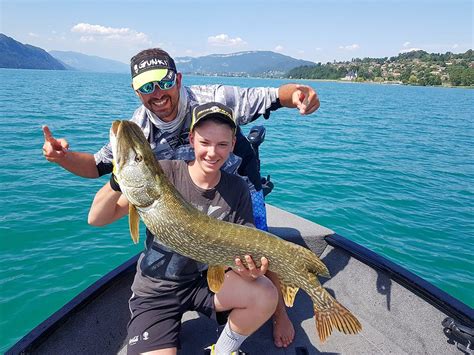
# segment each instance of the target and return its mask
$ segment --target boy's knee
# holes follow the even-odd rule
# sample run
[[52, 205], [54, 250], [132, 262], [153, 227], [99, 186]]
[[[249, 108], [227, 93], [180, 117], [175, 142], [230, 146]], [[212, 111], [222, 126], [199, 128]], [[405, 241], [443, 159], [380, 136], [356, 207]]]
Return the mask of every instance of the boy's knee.
[[262, 277], [259, 283], [257, 290], [258, 294], [255, 299], [258, 303], [260, 308], [273, 314], [275, 310], [278, 303], [278, 298], [279, 296], [278, 291], [274, 284], [266, 277]]

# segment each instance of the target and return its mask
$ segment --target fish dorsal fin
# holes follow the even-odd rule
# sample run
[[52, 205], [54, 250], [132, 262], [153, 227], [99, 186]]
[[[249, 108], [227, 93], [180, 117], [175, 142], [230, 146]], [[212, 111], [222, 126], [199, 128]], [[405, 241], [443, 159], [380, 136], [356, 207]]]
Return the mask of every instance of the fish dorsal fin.
[[131, 204], [129, 204], [129, 226], [131, 237], [134, 243], [137, 244], [139, 240], [139, 226], [140, 218], [137, 209]]
[[288, 308], [293, 306], [296, 295], [299, 289], [299, 287], [288, 281], [280, 278], [280, 286], [285, 304]]
[[207, 274], [207, 279], [209, 287], [210, 290], [215, 293], [218, 293], [222, 286], [224, 281], [225, 271], [225, 266], [221, 265], [215, 265], [213, 266], [209, 266]]
[[310, 272], [330, 279], [330, 273], [326, 266], [322, 261], [315, 253], [310, 250], [299, 245], [293, 245], [293, 248], [295, 248], [295, 253], [303, 262], [305, 266], [304, 267]]

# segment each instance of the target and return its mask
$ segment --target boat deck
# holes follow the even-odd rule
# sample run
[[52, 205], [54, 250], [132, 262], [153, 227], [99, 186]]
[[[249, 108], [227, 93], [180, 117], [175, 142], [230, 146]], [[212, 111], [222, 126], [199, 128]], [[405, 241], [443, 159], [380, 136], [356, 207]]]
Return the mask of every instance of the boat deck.
[[[345, 335], [335, 331], [324, 345], [320, 343], [316, 333], [311, 301], [303, 291], [298, 292], [294, 307], [288, 310], [296, 331], [295, 342], [287, 349], [278, 349], [273, 344], [271, 323], [267, 322], [261, 329], [246, 340], [241, 349], [251, 354], [388, 354], [463, 354], [443, 331], [442, 321], [453, 314], [444, 313], [425, 299], [399, 283], [395, 274], [361, 261], [343, 248], [330, 245], [340, 237], [328, 229], [268, 205], [270, 231], [284, 238], [309, 247], [323, 259], [333, 277], [328, 280], [321, 280], [324, 286], [361, 321], [363, 329], [359, 335]], [[128, 302], [131, 293], [130, 288], [134, 273], [134, 260], [130, 260], [127, 265], [123, 265], [90, 290], [80, 295], [27, 336], [6, 354], [15, 354], [21, 352], [43, 354], [126, 354], [124, 342], [126, 332], [126, 325], [129, 319]], [[217, 340], [216, 323], [194, 312], [187, 312], [183, 318], [181, 336], [182, 349], [178, 353], [184, 355], [201, 354], [203, 349]], [[468, 314], [467, 321], [472, 322], [472, 309], [467, 307]]]

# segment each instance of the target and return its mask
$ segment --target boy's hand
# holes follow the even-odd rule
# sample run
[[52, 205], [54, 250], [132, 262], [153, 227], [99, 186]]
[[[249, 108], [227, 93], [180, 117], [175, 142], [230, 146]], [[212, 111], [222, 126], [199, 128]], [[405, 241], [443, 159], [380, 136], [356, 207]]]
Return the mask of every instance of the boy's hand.
[[247, 268], [245, 267], [240, 258], [235, 258], [235, 263], [237, 268], [232, 269], [236, 272], [242, 277], [248, 280], [254, 280], [263, 275], [267, 272], [268, 268], [268, 262], [267, 258], [263, 257], [261, 259], [261, 265], [258, 269], [250, 255], [245, 255], [245, 260], [247, 264]]

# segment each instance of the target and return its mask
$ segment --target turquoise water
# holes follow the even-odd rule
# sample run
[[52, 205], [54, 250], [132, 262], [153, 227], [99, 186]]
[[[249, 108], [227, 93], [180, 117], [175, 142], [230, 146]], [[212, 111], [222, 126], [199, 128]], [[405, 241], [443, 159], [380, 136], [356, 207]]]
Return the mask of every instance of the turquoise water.
[[[283, 109], [273, 113], [269, 121], [259, 119], [257, 123], [267, 126], [267, 138], [262, 148], [263, 174], [270, 174], [277, 185], [268, 202], [328, 227], [398, 263], [473, 307], [474, 263], [472, 256], [474, 224], [473, 90], [319, 82], [306, 82], [317, 90], [321, 99], [321, 108], [316, 115], [302, 117], [293, 110]], [[104, 274], [138, 252], [142, 248], [131, 243], [125, 219], [107, 227], [98, 228], [87, 226], [88, 209], [96, 190], [106, 182], [106, 178], [91, 180], [77, 177], [44, 160], [41, 153], [43, 141], [41, 125], [48, 124], [56, 137], [67, 137], [72, 150], [94, 152], [106, 141], [111, 121], [130, 117], [138, 102], [129, 85], [129, 75], [47, 71], [0, 69], [0, 133], [0, 220], [1, 257], [0, 262], [0, 352], [4, 351], [27, 332]], [[187, 77], [186, 84], [222, 83], [245, 86], [279, 86], [285, 81], [256, 79]]]

